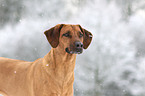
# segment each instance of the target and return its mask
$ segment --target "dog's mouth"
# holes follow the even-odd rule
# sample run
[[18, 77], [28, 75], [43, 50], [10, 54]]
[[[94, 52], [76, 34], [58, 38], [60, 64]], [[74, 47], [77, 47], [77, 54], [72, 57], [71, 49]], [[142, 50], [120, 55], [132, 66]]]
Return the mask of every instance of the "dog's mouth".
[[81, 54], [83, 52], [83, 48], [75, 48], [74, 50], [70, 50], [68, 47], [64, 50], [68, 53], [71, 54]]

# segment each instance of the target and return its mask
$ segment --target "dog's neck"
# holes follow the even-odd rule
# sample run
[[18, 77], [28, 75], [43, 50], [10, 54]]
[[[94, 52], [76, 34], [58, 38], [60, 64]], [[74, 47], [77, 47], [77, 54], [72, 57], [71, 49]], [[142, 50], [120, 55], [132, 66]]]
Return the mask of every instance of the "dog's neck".
[[74, 73], [75, 64], [76, 58], [76, 54], [69, 54], [64, 51], [65, 50], [60, 50], [60, 48], [58, 47], [56, 48], [52, 48], [49, 53], [45, 56], [43, 61], [43, 65], [45, 68], [47, 73], [51, 75], [52, 74], [57, 77], [57, 79], [65, 80], [67, 77], [69, 80], [69, 76], [72, 76]]
[[[46, 80], [49, 80], [50, 84], [45, 84], [47, 90], [50, 86], [48, 85], [52, 84], [53, 86], [55, 85], [55, 89], [58, 91], [56, 91], [59, 95], [61, 94], [65, 94], [60, 96], [72, 96], [73, 92], [74, 75], [74, 71], [76, 58], [76, 54], [69, 54], [62, 50], [59, 50], [59, 48], [52, 48], [50, 52], [44, 57], [43, 62], [43, 67], [45, 68], [45, 72], [42, 73], [46, 73], [44, 78], [46, 78]], [[67, 94], [69, 95], [64, 95]], [[55, 80], [55, 83], [54, 82]]]

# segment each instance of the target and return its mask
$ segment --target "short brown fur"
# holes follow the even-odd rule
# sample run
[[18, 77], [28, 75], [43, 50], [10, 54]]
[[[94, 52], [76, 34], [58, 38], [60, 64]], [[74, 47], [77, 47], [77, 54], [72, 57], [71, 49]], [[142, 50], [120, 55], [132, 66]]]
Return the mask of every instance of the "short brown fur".
[[[74, 42], [79, 41], [79, 42], [83, 42], [83, 46], [85, 50], [89, 45], [92, 39], [92, 34], [86, 30], [84, 29], [79, 25], [78, 25], [59, 24], [54, 27], [44, 32], [49, 42], [53, 48], [50, 51], [44, 58], [40, 58], [34, 61], [35, 62], [30, 62], [19, 60], [11, 59], [0, 57], [0, 94], [2, 94], [5, 96], [73, 96], [73, 91], [74, 73], [76, 54], [70, 54], [66, 52], [65, 48], [68, 48], [68, 50], [73, 51], [74, 49]], [[70, 32], [70, 37], [65, 37], [62, 35], [66, 33], [66, 32]], [[79, 38], [79, 32], [82, 32], [83, 36], [81, 39], [81, 35]]]

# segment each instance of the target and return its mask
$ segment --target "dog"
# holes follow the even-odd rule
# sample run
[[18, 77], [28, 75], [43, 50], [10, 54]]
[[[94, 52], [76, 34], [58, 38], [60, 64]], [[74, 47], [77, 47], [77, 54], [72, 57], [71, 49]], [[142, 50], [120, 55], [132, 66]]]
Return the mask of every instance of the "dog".
[[74, 71], [76, 58], [76, 54], [81, 54], [83, 51], [83, 49], [87, 49], [91, 42], [92, 38], [92, 34], [88, 31], [79, 25], [63, 24], [59, 24], [44, 32], [48, 41], [52, 47], [49, 53], [42, 58], [37, 59], [33, 62], [11, 59], [0, 57], [0, 94], [2, 94], [5, 96], [73, 96]]

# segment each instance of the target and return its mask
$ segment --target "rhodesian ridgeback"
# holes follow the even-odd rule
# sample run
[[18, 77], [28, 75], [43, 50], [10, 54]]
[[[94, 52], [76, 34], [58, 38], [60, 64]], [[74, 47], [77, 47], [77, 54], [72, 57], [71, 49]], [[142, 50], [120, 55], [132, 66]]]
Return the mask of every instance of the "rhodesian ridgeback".
[[33, 62], [29, 62], [20, 60], [11, 59], [0, 57], [0, 94], [2, 94], [5, 96], [73, 96], [73, 90], [74, 74], [74, 70], [76, 58], [76, 54], [80, 54], [84, 51], [82, 50], [87, 48], [91, 42], [92, 38], [92, 34], [90, 32], [83, 28], [79, 25], [61, 24], [59, 24], [54, 27], [44, 32], [52, 48], [48, 54], [42, 58], [37, 59]]

